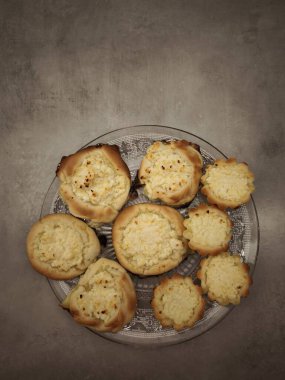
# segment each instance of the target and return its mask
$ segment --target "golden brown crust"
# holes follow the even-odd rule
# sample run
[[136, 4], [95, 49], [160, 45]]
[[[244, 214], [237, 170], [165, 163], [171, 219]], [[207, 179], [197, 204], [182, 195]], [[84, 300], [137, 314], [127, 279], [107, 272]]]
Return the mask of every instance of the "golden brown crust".
[[155, 287], [151, 304], [155, 316], [160, 322], [163, 327], [172, 327], [176, 330], [179, 331], [185, 328], [190, 328], [199, 320], [203, 317], [205, 309], [205, 302], [202, 296], [202, 289], [198, 286], [194, 285], [190, 276], [183, 276], [179, 274], [175, 274], [170, 278], [164, 278], [157, 287]]
[[[56, 173], [61, 182], [59, 192], [61, 197], [67, 204], [71, 213], [76, 216], [82, 218], [90, 219], [93, 224], [108, 223], [113, 221], [121, 208], [127, 200], [131, 183], [131, 179], [129, 169], [121, 157], [118, 146], [105, 144], [97, 146], [91, 146], [83, 149], [67, 157], [63, 157], [57, 169]], [[82, 172], [84, 168], [90, 171], [85, 172], [87, 182], [83, 182], [80, 188], [74, 186], [82, 180], [82, 174], [78, 175], [77, 171], [82, 167]], [[93, 162], [89, 161], [90, 166], [85, 162], [88, 157], [95, 157], [99, 155], [101, 159]], [[101, 164], [103, 172], [100, 174], [101, 178], [100, 182], [96, 183], [97, 174], [100, 169]], [[110, 172], [106, 172], [104, 178], [104, 167]], [[74, 177], [78, 176], [79, 180], [75, 182]], [[114, 179], [114, 183], [111, 187], [110, 182]], [[105, 182], [106, 191], [102, 187]]]
[[186, 228], [183, 235], [188, 240], [188, 244], [191, 249], [197, 252], [202, 256], [212, 255], [213, 256], [218, 254], [227, 250], [232, 236], [232, 230], [233, 224], [226, 212], [222, 211], [215, 205], [200, 204], [200, 205], [188, 211], [189, 219], [184, 219], [184, 225]]
[[177, 266], [185, 257], [187, 249], [187, 245], [186, 241], [183, 237], [184, 226], [183, 225], [183, 217], [176, 210], [166, 206], [145, 203], [131, 206], [126, 208], [119, 214], [114, 223], [112, 233], [114, 249], [117, 257], [121, 265], [128, 270], [139, 275], [156, 275], [167, 271]]
[[35, 270], [47, 277], [56, 280], [67, 280], [78, 276], [84, 272], [90, 263], [95, 261], [100, 252], [100, 244], [95, 232], [83, 222], [72, 216], [67, 214], [53, 214], [45, 216], [33, 225], [28, 234], [26, 243], [27, 255], [31, 264]]
[[68, 309], [77, 323], [90, 327], [96, 331], [105, 332], [116, 332], [120, 330], [133, 318], [136, 308], [136, 295], [133, 283], [128, 274], [118, 263], [112, 260], [101, 258], [96, 263], [91, 265], [83, 276], [81, 276], [79, 283], [70, 293], [62, 304], [62, 307]]
[[254, 190], [254, 175], [249, 169], [247, 164], [243, 162], [239, 164], [235, 158], [230, 158], [226, 160], [221, 159], [217, 160], [212, 164], [207, 166], [205, 174], [201, 178], [201, 182], [203, 185], [200, 192], [205, 195], [209, 203], [217, 205], [220, 209], [233, 208], [237, 208], [242, 204], [247, 203], [250, 199], [251, 194]]
[[125, 173], [128, 178], [131, 179], [129, 170], [127, 165], [122, 159], [118, 145], [99, 144], [94, 146], [89, 146], [80, 150], [75, 153], [68, 156], [63, 156], [56, 170], [56, 174], [59, 178], [63, 175], [72, 176], [75, 167], [78, 163], [82, 163], [87, 153], [91, 153], [95, 150], [99, 150], [103, 152], [107, 156], [117, 169]]
[[249, 273], [250, 269], [247, 263], [241, 263], [241, 257], [237, 254], [231, 254], [227, 252], [224, 252], [214, 257], [209, 257], [201, 260], [199, 269], [196, 276], [201, 280], [201, 286], [204, 293], [207, 293], [208, 298], [212, 301], [215, 301], [222, 305], [228, 305], [230, 304], [239, 305], [241, 297], [246, 297], [249, 293], [249, 288], [252, 283], [252, 279]]
[[152, 200], [158, 199], [171, 206], [180, 206], [189, 202], [195, 197], [199, 187], [199, 183], [202, 173], [203, 160], [198, 146], [182, 139], [177, 141], [163, 142], [157, 141], [149, 147], [147, 153], [143, 159], [139, 170], [138, 175], [141, 184], [145, 185], [144, 190], [146, 196]]
[[131, 177], [129, 169], [125, 162], [123, 160], [120, 153], [119, 147], [116, 145], [102, 145], [102, 149], [106, 155], [110, 160], [112, 162], [115, 164], [116, 169], [124, 173], [126, 177], [128, 177], [131, 181]]

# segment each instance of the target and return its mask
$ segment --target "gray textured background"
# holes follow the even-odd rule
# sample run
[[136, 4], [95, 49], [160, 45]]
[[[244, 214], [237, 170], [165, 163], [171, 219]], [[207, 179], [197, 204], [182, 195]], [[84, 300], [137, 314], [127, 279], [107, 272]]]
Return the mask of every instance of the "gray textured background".
[[[0, 65], [1, 215], [0, 370], [0, 379], [229, 379], [280, 379], [285, 377], [284, 266], [284, 91], [285, 1], [197, 1], [124, 1], [27, 1], [1, 1]], [[57, 306], [57, 301], [46, 280], [31, 269], [25, 255], [25, 238], [31, 224], [38, 219], [43, 198], [61, 156], [72, 152], [99, 135], [117, 128], [137, 124], [164, 124], [192, 132], [214, 144], [226, 154], [248, 162], [256, 176], [256, 191], [254, 196], [260, 217], [261, 239], [260, 252], [250, 296], [216, 327], [194, 340], [175, 346], [156, 349], [138, 349], [109, 342], [77, 325]]]

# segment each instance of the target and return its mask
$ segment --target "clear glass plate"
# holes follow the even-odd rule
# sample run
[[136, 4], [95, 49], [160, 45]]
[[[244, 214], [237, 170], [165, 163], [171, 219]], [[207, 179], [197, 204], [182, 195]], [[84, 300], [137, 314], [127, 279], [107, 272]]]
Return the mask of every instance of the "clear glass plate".
[[[232, 310], [233, 306], [225, 307], [209, 301], [206, 297], [206, 311], [203, 318], [192, 327], [178, 332], [170, 328], [162, 328], [159, 322], [155, 319], [150, 305], [153, 289], [165, 276], [172, 276], [175, 272], [185, 275], [190, 275], [197, 284], [196, 273], [199, 267], [200, 256], [192, 252], [179, 266], [167, 273], [157, 276], [151, 276], [144, 278], [131, 274], [136, 290], [138, 302], [135, 315], [131, 322], [121, 331], [117, 333], [96, 333], [110, 340], [137, 345], [161, 345], [177, 343], [191, 339], [207, 331], [222, 319]], [[204, 166], [216, 159], [226, 157], [222, 152], [206, 141], [188, 132], [168, 127], [153, 125], [140, 125], [116, 130], [96, 138], [83, 147], [102, 143], [115, 144], [119, 146], [123, 158], [129, 167], [134, 185], [131, 199], [125, 206], [149, 201], [143, 194], [141, 189], [135, 187], [136, 174], [148, 146], [155, 140], [184, 139], [199, 145], [204, 162]], [[258, 253], [259, 235], [259, 227], [257, 214], [253, 198], [251, 198], [250, 202], [236, 209], [227, 212], [234, 223], [233, 232], [233, 237], [230, 243], [230, 252], [239, 253], [243, 260], [249, 264], [251, 273], [253, 273]], [[42, 206], [41, 216], [52, 213], [69, 213], [68, 209], [58, 196], [59, 181], [55, 177], [48, 190]], [[96, 230], [102, 243], [101, 256], [116, 260], [111, 237], [112, 224], [106, 224]], [[78, 281], [78, 277], [70, 281], [60, 281], [48, 280], [60, 303]], [[185, 217], [188, 209], [206, 201], [199, 191], [195, 198], [188, 207], [182, 207], [177, 210]]]

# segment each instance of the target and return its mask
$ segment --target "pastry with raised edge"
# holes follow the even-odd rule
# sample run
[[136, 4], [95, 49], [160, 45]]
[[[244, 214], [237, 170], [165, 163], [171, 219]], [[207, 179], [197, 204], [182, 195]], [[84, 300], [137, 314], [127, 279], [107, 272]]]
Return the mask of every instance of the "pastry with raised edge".
[[234, 157], [229, 159], [221, 159], [217, 160], [212, 164], [207, 166], [205, 173], [201, 179], [202, 185], [201, 192], [206, 196], [209, 203], [214, 204], [223, 209], [228, 208], [236, 208], [250, 200], [250, 196], [254, 189], [254, 176], [246, 163], [238, 163]]
[[116, 332], [122, 329], [133, 318], [136, 308], [136, 292], [132, 280], [126, 271], [115, 261], [104, 258], [100, 258], [97, 262], [90, 265], [84, 275], [81, 276], [79, 281], [75, 288], [70, 292], [62, 303], [62, 307], [68, 309], [76, 322], [100, 332]]
[[205, 302], [202, 296], [202, 291], [200, 287], [193, 284], [193, 282], [190, 276], [183, 276], [176, 274], [172, 277], [163, 279], [161, 283], [154, 289], [153, 298], [151, 304], [155, 316], [160, 322], [163, 327], [172, 327], [176, 330], [181, 330], [184, 328], [190, 328], [199, 320], [203, 317], [205, 306]]
[[67, 280], [76, 277], [84, 272], [89, 265], [96, 260], [100, 252], [100, 244], [95, 232], [82, 221], [70, 215], [61, 213], [47, 215], [42, 218], [33, 225], [27, 236], [27, 254], [30, 262], [34, 269], [40, 273], [51, 279], [58, 280]]
[[201, 281], [201, 285], [203, 293], [207, 293], [208, 297], [211, 301], [216, 301], [222, 305], [227, 305], [232, 304], [237, 305], [240, 303], [241, 297], [246, 297], [249, 292], [249, 286], [251, 285], [252, 281], [249, 271], [249, 266], [241, 261], [241, 257], [237, 254], [232, 255], [227, 252], [223, 252], [216, 256], [212, 256], [201, 260], [200, 267], [197, 276]]
[[233, 224], [226, 212], [222, 211], [218, 207], [205, 204], [200, 204], [200, 205], [189, 210], [188, 213], [189, 218], [184, 220], [184, 225], [186, 229], [183, 235], [188, 240], [189, 247], [203, 256], [210, 255], [216, 255], [227, 250], [232, 236], [232, 230]]
[[172, 141], [156, 141], [148, 148], [146, 154], [143, 159], [138, 173], [138, 177], [141, 184], [144, 185], [144, 194], [151, 200], [159, 200], [168, 205], [176, 207], [183, 205], [192, 201], [198, 191], [199, 183], [202, 173], [203, 161], [198, 145], [192, 143], [184, 140]]
[[126, 202], [128, 198], [131, 184], [131, 179], [129, 169], [121, 157], [119, 149], [116, 145], [110, 145], [104, 144], [96, 146], [90, 146], [66, 157], [63, 157], [57, 169], [56, 173], [60, 181], [60, 185], [59, 192], [62, 199], [68, 206], [70, 213], [80, 218], [89, 219], [91, 227], [95, 227], [103, 223], [110, 223], [115, 219], [119, 211]]
[[117, 258], [123, 267], [133, 273], [144, 276], [149, 275], [157, 275], [168, 271], [179, 265], [181, 261], [185, 258], [187, 250], [187, 243], [183, 235], [184, 228], [183, 223], [183, 218], [178, 211], [168, 206], [145, 203], [130, 206], [121, 211], [114, 223], [112, 232], [113, 244]]

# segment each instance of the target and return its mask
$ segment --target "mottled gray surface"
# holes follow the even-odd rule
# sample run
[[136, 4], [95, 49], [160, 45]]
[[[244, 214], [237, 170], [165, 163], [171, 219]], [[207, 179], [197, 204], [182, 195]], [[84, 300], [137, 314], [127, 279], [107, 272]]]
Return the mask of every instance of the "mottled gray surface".
[[[0, 375], [0, 379], [199, 379], [280, 379], [285, 377], [284, 252], [284, 91], [285, 1], [181, 1], [132, 1], [61, 1], [1, 1], [0, 93], [1, 181], [1, 246]], [[25, 255], [25, 238], [31, 224], [37, 220], [45, 193], [52, 179], [60, 157], [77, 149], [100, 134], [122, 127], [136, 124], [163, 124], [187, 130], [209, 141], [227, 154], [248, 162], [256, 176], [256, 191], [254, 196], [260, 217], [261, 241], [260, 252], [250, 296], [217, 326], [194, 340], [175, 346], [156, 349], [138, 349], [109, 342], [77, 325], [57, 306], [57, 301], [46, 280], [31, 269]]]

